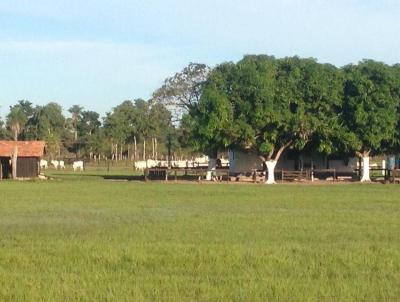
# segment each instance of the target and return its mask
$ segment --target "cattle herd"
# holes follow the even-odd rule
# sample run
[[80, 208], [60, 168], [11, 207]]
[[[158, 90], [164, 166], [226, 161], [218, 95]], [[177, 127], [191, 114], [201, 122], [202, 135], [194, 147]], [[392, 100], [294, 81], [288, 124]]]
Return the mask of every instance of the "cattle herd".
[[[203, 165], [207, 165], [208, 161], [207, 155], [202, 157], [193, 158], [190, 160], [172, 160], [169, 165], [176, 168], [193, 168], [198, 167]], [[168, 167], [168, 162], [164, 160], [155, 160], [149, 159], [144, 161], [136, 161], [134, 164], [134, 168], [137, 170], [142, 171], [147, 168], [162, 167]], [[57, 169], [64, 169], [66, 168], [64, 160], [51, 160], [50, 165]], [[73, 171], [84, 171], [84, 162], [80, 160], [72, 162], [72, 167]], [[48, 160], [40, 159], [40, 169], [48, 169], [49, 165]], [[221, 164], [225, 165], [229, 162], [222, 158]]]
[[[65, 169], [65, 162], [62, 160], [51, 160], [50, 163], [55, 169]], [[84, 166], [83, 161], [74, 161], [72, 165], [73, 170], [75, 171], [79, 170], [82, 171], [84, 170]], [[40, 168], [43, 169], [47, 169], [49, 165], [47, 160], [41, 159], [40, 162]]]
[[[142, 161], [138, 161], [134, 163], [134, 165], [135, 169], [141, 171], [147, 168], [162, 167], [166, 167], [168, 166], [168, 162], [163, 160], [157, 161], [159, 160], [155, 160], [149, 159], [150, 160]], [[192, 161], [178, 160], [176, 161], [171, 161], [171, 165], [172, 167], [181, 168], [185, 168], [192, 167]]]
[[[208, 157], [206, 156], [202, 156], [204, 157], [199, 157], [188, 160], [173, 160], [170, 162], [170, 166], [174, 168], [195, 168], [201, 166], [207, 166], [208, 164]], [[136, 161], [134, 164], [135, 169], [141, 171], [147, 168], [163, 167], [167, 167], [168, 166], [168, 162], [164, 160], [155, 160], [149, 159], [145, 161]], [[221, 158], [220, 160], [220, 164], [224, 166], [227, 166], [229, 162], [227, 159]]]

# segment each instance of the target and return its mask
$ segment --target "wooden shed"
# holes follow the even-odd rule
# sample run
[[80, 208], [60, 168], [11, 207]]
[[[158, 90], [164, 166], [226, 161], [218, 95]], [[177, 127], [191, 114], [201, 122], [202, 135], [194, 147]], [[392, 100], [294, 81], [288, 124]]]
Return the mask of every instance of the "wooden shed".
[[0, 179], [7, 178], [11, 178], [12, 174], [12, 157], [15, 151], [17, 154], [17, 170], [16, 174], [18, 178], [31, 178], [38, 177], [40, 170], [39, 164], [40, 162], [40, 158], [44, 155], [45, 147], [45, 141], [0, 141]]

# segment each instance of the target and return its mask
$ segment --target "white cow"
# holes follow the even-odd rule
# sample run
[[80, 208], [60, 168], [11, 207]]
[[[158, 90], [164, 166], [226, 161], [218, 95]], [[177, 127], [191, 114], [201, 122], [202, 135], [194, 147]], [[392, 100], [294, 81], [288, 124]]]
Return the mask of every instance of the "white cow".
[[176, 161], [172, 161], [171, 164], [172, 167], [180, 168], [184, 168], [189, 167], [189, 162], [187, 161], [182, 160], [178, 160]]
[[73, 171], [77, 171], [75, 170], [80, 169], [80, 171], [83, 171], [84, 165], [83, 161], [74, 161], [72, 167], [73, 167]]
[[196, 157], [194, 160], [194, 162], [201, 164], [207, 164], [209, 159], [208, 160], [208, 156], [202, 155], [204, 156]]
[[41, 168], [46, 169], [48, 168], [48, 164], [47, 160], [45, 160], [41, 159], [40, 162], [40, 168], [43, 169]]
[[60, 170], [61, 169], [65, 169], [65, 166], [64, 161], [60, 160], [59, 163]]
[[162, 167], [168, 166], [167, 165], [167, 161], [160, 161], [149, 159], [145, 161], [136, 161], [135, 164], [135, 169], [141, 171], [142, 171], [147, 168]]
[[146, 167], [146, 161], [136, 161], [135, 164], [135, 169], [141, 171], [143, 171]]
[[59, 163], [57, 160], [51, 160], [51, 164], [53, 165], [55, 169], [58, 169]]

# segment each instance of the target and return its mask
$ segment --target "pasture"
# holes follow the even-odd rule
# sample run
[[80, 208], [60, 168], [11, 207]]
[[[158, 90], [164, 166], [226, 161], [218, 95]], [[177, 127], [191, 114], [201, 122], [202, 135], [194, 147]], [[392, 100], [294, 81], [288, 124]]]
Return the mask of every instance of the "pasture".
[[50, 173], [56, 179], [52, 181], [0, 182], [0, 301], [223, 301], [398, 301], [400, 294], [400, 186], [372, 184], [320, 185], [283, 185], [227, 184], [140, 182], [116, 182], [103, 179], [105, 174], [94, 171], [74, 174], [54, 171]]

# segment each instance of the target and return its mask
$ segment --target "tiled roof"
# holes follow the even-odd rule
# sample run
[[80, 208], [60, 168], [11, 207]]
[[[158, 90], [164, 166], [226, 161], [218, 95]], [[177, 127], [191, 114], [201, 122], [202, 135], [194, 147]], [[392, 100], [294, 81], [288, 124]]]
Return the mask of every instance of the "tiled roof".
[[0, 157], [11, 157], [14, 151], [15, 146], [19, 147], [18, 148], [18, 157], [42, 157], [44, 153], [45, 143], [44, 141], [0, 141]]

